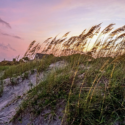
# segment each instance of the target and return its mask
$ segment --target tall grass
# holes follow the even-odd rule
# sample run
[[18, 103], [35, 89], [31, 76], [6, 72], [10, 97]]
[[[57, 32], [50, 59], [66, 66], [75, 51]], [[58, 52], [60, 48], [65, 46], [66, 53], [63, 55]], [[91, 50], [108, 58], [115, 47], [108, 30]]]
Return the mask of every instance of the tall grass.
[[[61, 105], [65, 105], [64, 111], [61, 117], [61, 125], [65, 124], [65, 121], [69, 125], [107, 125], [124, 124], [125, 116], [125, 94], [124, 90], [125, 84], [125, 49], [124, 36], [125, 26], [119, 28], [113, 31], [112, 32], [114, 24], [111, 24], [101, 31], [101, 23], [92, 27], [88, 32], [84, 30], [79, 36], [74, 36], [67, 39], [66, 38], [69, 32], [65, 34], [59, 39], [57, 39], [57, 36], [53, 38], [49, 38], [44, 42], [46, 45], [44, 49], [40, 50], [40, 44], [31, 43], [25, 55], [33, 56], [39, 50], [43, 53], [50, 53], [54, 54], [59, 53], [60, 57], [51, 56], [45, 59], [37, 61], [30, 62], [25, 64], [21, 68], [21, 64], [11, 68], [5, 72], [4, 78], [9, 77], [14, 73], [18, 74], [17, 72], [22, 73], [33, 68], [37, 68], [39, 72], [44, 70], [48, 68], [50, 64], [58, 61], [62, 60], [68, 63], [67, 67], [63, 69], [59, 69], [54, 72], [50, 72], [46, 80], [42, 82], [28, 92], [27, 96], [24, 100], [13, 119], [13, 121], [20, 117], [26, 113], [31, 113], [34, 117], [34, 118], [41, 114], [45, 110], [49, 108], [56, 114], [56, 112], [60, 107]], [[88, 52], [88, 47], [91, 40], [95, 35], [99, 35], [98, 36], [92, 48]], [[84, 75], [82, 79], [78, 77], [83, 73]], [[96, 57], [95, 59], [92, 57]]]
[[[18, 117], [25, 116], [25, 112], [30, 112], [34, 117], [34, 118], [38, 116], [41, 112], [49, 108], [52, 111], [56, 114], [58, 109], [63, 105], [65, 105], [65, 112], [59, 116], [62, 120], [62, 124], [65, 124], [65, 122], [69, 125], [85, 124], [86, 125], [99, 125], [114, 124], [119, 121], [119, 125], [123, 123], [125, 115], [124, 104], [124, 96], [125, 98], [124, 88], [125, 74], [124, 76], [125, 65], [123, 60], [119, 62], [115, 62], [116, 58], [109, 58], [109, 57], [93, 59], [94, 58], [84, 55], [75, 54], [75, 55], [60, 57], [54, 57], [55, 62], [61, 60], [68, 62], [68, 66], [66, 68], [58, 70], [49, 74], [46, 80], [42, 82], [37, 86], [29, 91], [26, 100], [24, 100], [21, 106], [12, 120], [17, 120]], [[81, 72], [85, 74], [82, 80], [78, 77]], [[87, 60], [91, 58], [92, 62]], [[85, 68], [89, 65], [89, 69]], [[84, 68], [79, 66], [84, 65]], [[56, 118], [56, 115], [52, 116]], [[80, 86], [77, 85], [80, 83]]]
[[10, 66], [0, 66], [0, 72], [7, 70]]
[[21, 74], [26, 72], [27, 71], [31, 71], [33, 69], [37, 69], [38, 71], [39, 72], [45, 70], [50, 64], [51, 63], [56, 61], [57, 59], [58, 61], [58, 58], [54, 59], [56, 58], [52, 55], [51, 55], [49, 56], [47, 57], [49, 58], [45, 58], [41, 60], [35, 60], [24, 63], [21, 63], [17, 65], [10, 66], [10, 68], [6, 70], [3, 76], [2, 75], [2, 79], [8, 78], [9, 77], [13, 77], [13, 75], [16, 76], [21, 75]]

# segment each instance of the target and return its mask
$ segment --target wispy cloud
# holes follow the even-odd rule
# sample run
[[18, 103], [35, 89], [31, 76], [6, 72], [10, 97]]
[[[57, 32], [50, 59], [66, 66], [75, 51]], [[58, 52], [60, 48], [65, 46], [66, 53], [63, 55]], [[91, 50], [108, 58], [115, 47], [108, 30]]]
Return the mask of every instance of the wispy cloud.
[[22, 38], [18, 36], [14, 36], [6, 33], [1, 33], [1, 35], [8, 36], [18, 39], [22, 39]]
[[11, 28], [11, 27], [9, 23], [5, 21], [0, 18], [0, 23], [1, 23], [6, 26], [6, 27]]
[[9, 43], [7, 46], [7, 47], [12, 50], [15, 51], [16, 51], [14, 48], [13, 49]]
[[16, 51], [13, 47], [12, 48], [10, 44], [8, 44], [6, 45], [2, 43], [0, 43], [0, 48], [8, 51], [9, 50]]
[[18, 39], [23, 39], [21, 37], [17, 36], [11, 36]]

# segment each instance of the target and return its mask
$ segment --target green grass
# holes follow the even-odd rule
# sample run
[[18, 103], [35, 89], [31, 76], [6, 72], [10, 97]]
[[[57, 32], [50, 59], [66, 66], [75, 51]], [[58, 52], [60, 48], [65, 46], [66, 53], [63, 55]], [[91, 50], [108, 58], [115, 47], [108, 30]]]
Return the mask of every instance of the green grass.
[[2, 96], [3, 90], [3, 81], [0, 80], [0, 98]]
[[[9, 68], [5, 66], [3, 67], [6, 68], [5, 72], [2, 78], [3, 79], [10, 77], [13, 77], [13, 75], [16, 76], [20, 75], [26, 72], [27, 71], [29, 71], [33, 69], [37, 69], [39, 73], [40, 72], [46, 70], [49, 66], [50, 64], [58, 61], [63, 60], [69, 63], [72, 68], [73, 64], [74, 66], [77, 65], [77, 61], [79, 57], [79, 54], [75, 54], [75, 55], [60, 57], [55, 57], [52, 55], [51, 55], [46, 58], [44, 58], [40, 60], [35, 60], [30, 62], [17, 64], [18, 65], [13, 65]], [[81, 63], [88, 59], [88, 58], [92, 58], [93, 57], [84, 56], [82, 55], [80, 59], [80, 63]]]
[[0, 98], [2, 96], [3, 90], [4, 89], [3, 86], [3, 81], [1, 79], [3, 78], [1, 78], [3, 74], [4, 71], [8, 70], [10, 66], [0, 66]]
[[[67, 97], [68, 99], [68, 94], [70, 87], [72, 79], [72, 74], [67, 74], [67, 71], [69, 71], [69, 68], [67, 67], [63, 69], [57, 69], [57, 70], [50, 73], [45, 81], [41, 82], [39, 85], [34, 88], [30, 90], [29, 89], [28, 95], [26, 100], [24, 100], [21, 106], [17, 112], [13, 119], [14, 121], [23, 111], [24, 113], [27, 108], [29, 109], [30, 107], [30, 113], [31, 111], [34, 115], [38, 115], [42, 112], [40, 111], [43, 110], [47, 108], [49, 108], [53, 111], [55, 110], [57, 103], [59, 103], [63, 100], [66, 104]], [[61, 106], [63, 104], [61, 104], [57, 106]], [[61, 74], [61, 75], [59, 74], [60, 72]]]
[[[125, 94], [124, 89], [125, 85], [125, 75], [124, 73], [125, 69], [125, 65], [124, 60], [117, 62], [113, 62], [114, 58], [104, 58], [92, 59], [92, 61], [88, 62], [89, 57], [83, 55], [75, 54], [75, 55], [60, 57], [54, 57], [52, 56], [47, 59], [38, 61], [31, 62], [23, 64], [22, 68], [18, 65], [7, 70], [6, 71], [6, 76], [10, 77], [9, 71], [16, 73], [16, 69], [19, 68], [18, 73], [21, 69], [21, 73], [36, 68], [40, 72], [44, 71], [48, 68], [50, 64], [59, 61], [64, 61], [68, 62], [68, 66], [62, 69], [57, 69], [54, 71], [49, 73], [46, 79], [39, 84], [33, 88], [27, 93], [27, 97], [23, 101], [12, 120], [13, 121], [20, 119], [24, 116], [25, 118], [25, 113], [31, 113], [33, 117], [37, 117], [43, 111], [47, 109], [52, 110], [45, 116], [48, 117], [51, 113], [54, 119], [56, 116], [57, 111], [62, 105], [65, 106], [63, 113], [63, 116], [58, 116], [62, 119], [62, 125], [64, 121], [69, 125], [114, 125], [117, 121], [120, 124], [124, 124], [123, 122], [125, 118]], [[83, 79], [81, 79], [77, 76], [84, 73]], [[84, 67], [80, 67], [80, 65], [84, 65]], [[80, 83], [80, 85], [77, 84]]]
[[27, 71], [33, 70], [34, 69], [38, 69], [39, 73], [40, 72], [46, 69], [50, 64], [51, 63], [56, 61], [58, 59], [55, 59], [55, 57], [51, 55], [49, 57], [44, 59], [31, 61], [26, 63], [22, 63], [15, 65], [11, 66], [10, 68], [6, 70], [2, 78], [3, 79], [10, 77], [21, 75]]
[[7, 70], [10, 66], [0, 66], [0, 72], [3, 71]]
[[[35, 60], [31, 62], [23, 63], [11, 66], [10, 68], [6, 69], [4, 74], [2, 78], [3, 79], [24, 74], [23, 80], [28, 78], [27, 70], [28, 72], [30, 69], [33, 74], [33, 69], [37, 69], [37, 74], [44, 71], [48, 70], [49, 73], [44, 81], [42, 81], [33, 88], [31, 87], [22, 103], [18, 109], [15, 115], [12, 119], [13, 122], [19, 120], [19, 121], [28, 113], [34, 118], [38, 116], [46, 110], [50, 109], [49, 113], [45, 114], [45, 119], [51, 114], [52, 118], [48, 118], [49, 120], [53, 120], [56, 115], [57, 111], [62, 107], [64, 108], [63, 115], [59, 115], [62, 121], [61, 124], [62, 125], [66, 122], [69, 125], [116, 125], [117, 122], [120, 125], [125, 124], [125, 58], [124, 39], [122, 39], [125, 35], [122, 31], [125, 27], [124, 26], [115, 30], [112, 32], [113, 27], [114, 23], [109, 25], [99, 34], [100, 28], [100, 24], [94, 26], [87, 32], [83, 33], [78, 36], [72, 37], [66, 40], [62, 41], [62, 38], [57, 40], [54, 38], [50, 43], [47, 39], [46, 42], [47, 47], [43, 50], [46, 52], [52, 50], [52, 53], [54, 53], [56, 49], [56, 45], [59, 45], [61, 39], [61, 47], [63, 50], [64, 54], [72, 48], [76, 51], [85, 51], [89, 54], [85, 55], [76, 54], [68, 56], [56, 57], [51, 55], [41, 60]], [[58, 61], [64, 61], [69, 64], [63, 69], [56, 69], [55, 71], [51, 72], [48, 68], [50, 64], [57, 62]], [[34, 44], [35, 42], [34, 40], [29, 46], [26, 54], [30, 54], [31, 51], [35, 55], [34, 45], [37, 51], [41, 44]], [[99, 33], [95, 43], [89, 52], [87, 52], [88, 46], [92, 38]], [[107, 39], [102, 39], [102, 36], [104, 36], [108, 33]], [[98, 58], [95, 59], [90, 56], [95, 56], [96, 54]], [[111, 58], [112, 54], [116, 54], [114, 58]], [[78, 76], [84, 74], [82, 79]], [[120, 39], [122, 40], [118, 43], [116, 41]], [[2, 93], [3, 89], [0, 89], [0, 94]], [[1, 88], [3, 87], [3, 83], [1, 84]], [[120, 32], [120, 35], [116, 34]], [[116, 37], [114, 40], [114, 35]]]

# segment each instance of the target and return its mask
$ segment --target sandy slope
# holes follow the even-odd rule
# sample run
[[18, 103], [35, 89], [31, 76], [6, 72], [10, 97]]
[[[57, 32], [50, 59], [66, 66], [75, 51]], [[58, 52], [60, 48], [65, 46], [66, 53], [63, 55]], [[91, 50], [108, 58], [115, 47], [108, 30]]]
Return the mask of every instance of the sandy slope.
[[[17, 80], [16, 78], [17, 81], [17, 84], [12, 86], [10, 80], [10, 78], [5, 79], [4, 82], [4, 90], [2, 96], [1, 98], [0, 96], [0, 125], [3, 125], [8, 124], [8, 123], [15, 114], [16, 113], [16, 109], [18, 108], [21, 103], [27, 92], [27, 91], [31, 89], [31, 83], [33, 88], [33, 86], [36, 86], [36, 82], [37, 80], [39, 81], [44, 80], [46, 75], [47, 75], [47, 72], [42, 72], [38, 77], [36, 69], [34, 73], [35, 74], [31, 74], [29, 70], [28, 74], [29, 72], [29, 78], [24, 80], [23, 81], [21, 76], [18, 76]], [[48, 72], [52, 71], [52, 69], [64, 67], [66, 66], [66, 63], [62, 61], [60, 61], [56, 63], [50, 65], [48, 69]], [[24, 123], [21, 124], [23, 125], [27, 125], [25, 124], [29, 122], [28, 118], [27, 120], [23, 119]], [[12, 125], [12, 123], [9, 124]], [[56, 124], [55, 122], [54, 124]]]

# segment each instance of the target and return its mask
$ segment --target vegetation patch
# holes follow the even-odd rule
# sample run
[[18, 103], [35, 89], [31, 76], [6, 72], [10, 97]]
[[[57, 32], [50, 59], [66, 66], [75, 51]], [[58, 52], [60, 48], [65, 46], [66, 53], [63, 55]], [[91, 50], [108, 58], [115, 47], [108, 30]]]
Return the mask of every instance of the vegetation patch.
[[[35, 115], [33, 116], [37, 116], [40, 115], [41, 111], [42, 111], [48, 108], [51, 109], [51, 112], [55, 112], [56, 113], [57, 104], [58, 106], [59, 107], [65, 103], [66, 103], [68, 96], [68, 95], [72, 81], [73, 77], [72, 78], [73, 74], [67, 74], [66, 71], [68, 71], [69, 69], [67, 70], [66, 68], [64, 69], [59, 69], [49, 74], [46, 80], [42, 82], [38, 85], [29, 91], [26, 100], [24, 100], [21, 106], [14, 117], [13, 120], [14, 120], [18, 117], [23, 115], [20, 114], [26, 111], [24, 110], [26, 110], [31, 113]], [[57, 74], [57, 73], [61, 72], [61, 75]], [[62, 101], [63, 103], [63, 104], [61, 103]]]
[[[113, 125], [118, 122], [120, 124], [124, 123], [125, 112], [124, 107], [125, 102], [124, 97], [125, 96], [123, 80], [119, 75], [120, 73], [123, 77], [124, 75], [122, 71], [125, 67], [124, 65], [113, 63], [113, 59], [109, 60], [108, 58], [104, 58], [102, 62], [97, 60], [97, 63], [95, 60], [90, 63], [84, 58], [79, 64], [77, 60], [83, 56], [79, 55], [80, 54], [72, 56], [66, 57], [62, 57], [58, 60], [64, 60], [68, 62], [68, 66], [63, 69], [58, 69], [54, 71], [48, 75], [46, 80], [41, 82], [40, 84], [30, 90], [26, 98], [21, 105], [15, 116], [13, 117], [12, 121], [16, 121], [18, 118], [21, 119], [23, 115], [25, 116], [24, 112], [33, 114], [34, 117], [38, 117], [44, 110], [50, 109], [50, 113], [46, 113], [46, 118], [49, 117], [49, 114], [55, 114], [54, 117], [57, 117], [56, 113], [60, 106], [65, 104], [65, 108], [63, 112], [63, 116], [60, 116], [62, 123], [67, 122], [67, 124], [77, 125], [78, 124], [93, 125], [98, 124], [102, 125], [111, 124]], [[90, 68], [89, 69], [83, 68], [78, 68], [82, 63], [86, 68], [89, 64]], [[81, 82], [80, 86], [77, 85], [77, 82]], [[79, 78], [80, 73], [83, 76]], [[70, 62], [73, 59], [74, 63]], [[115, 64], [115, 71], [114, 69]], [[119, 69], [122, 68], [122, 70]]]

